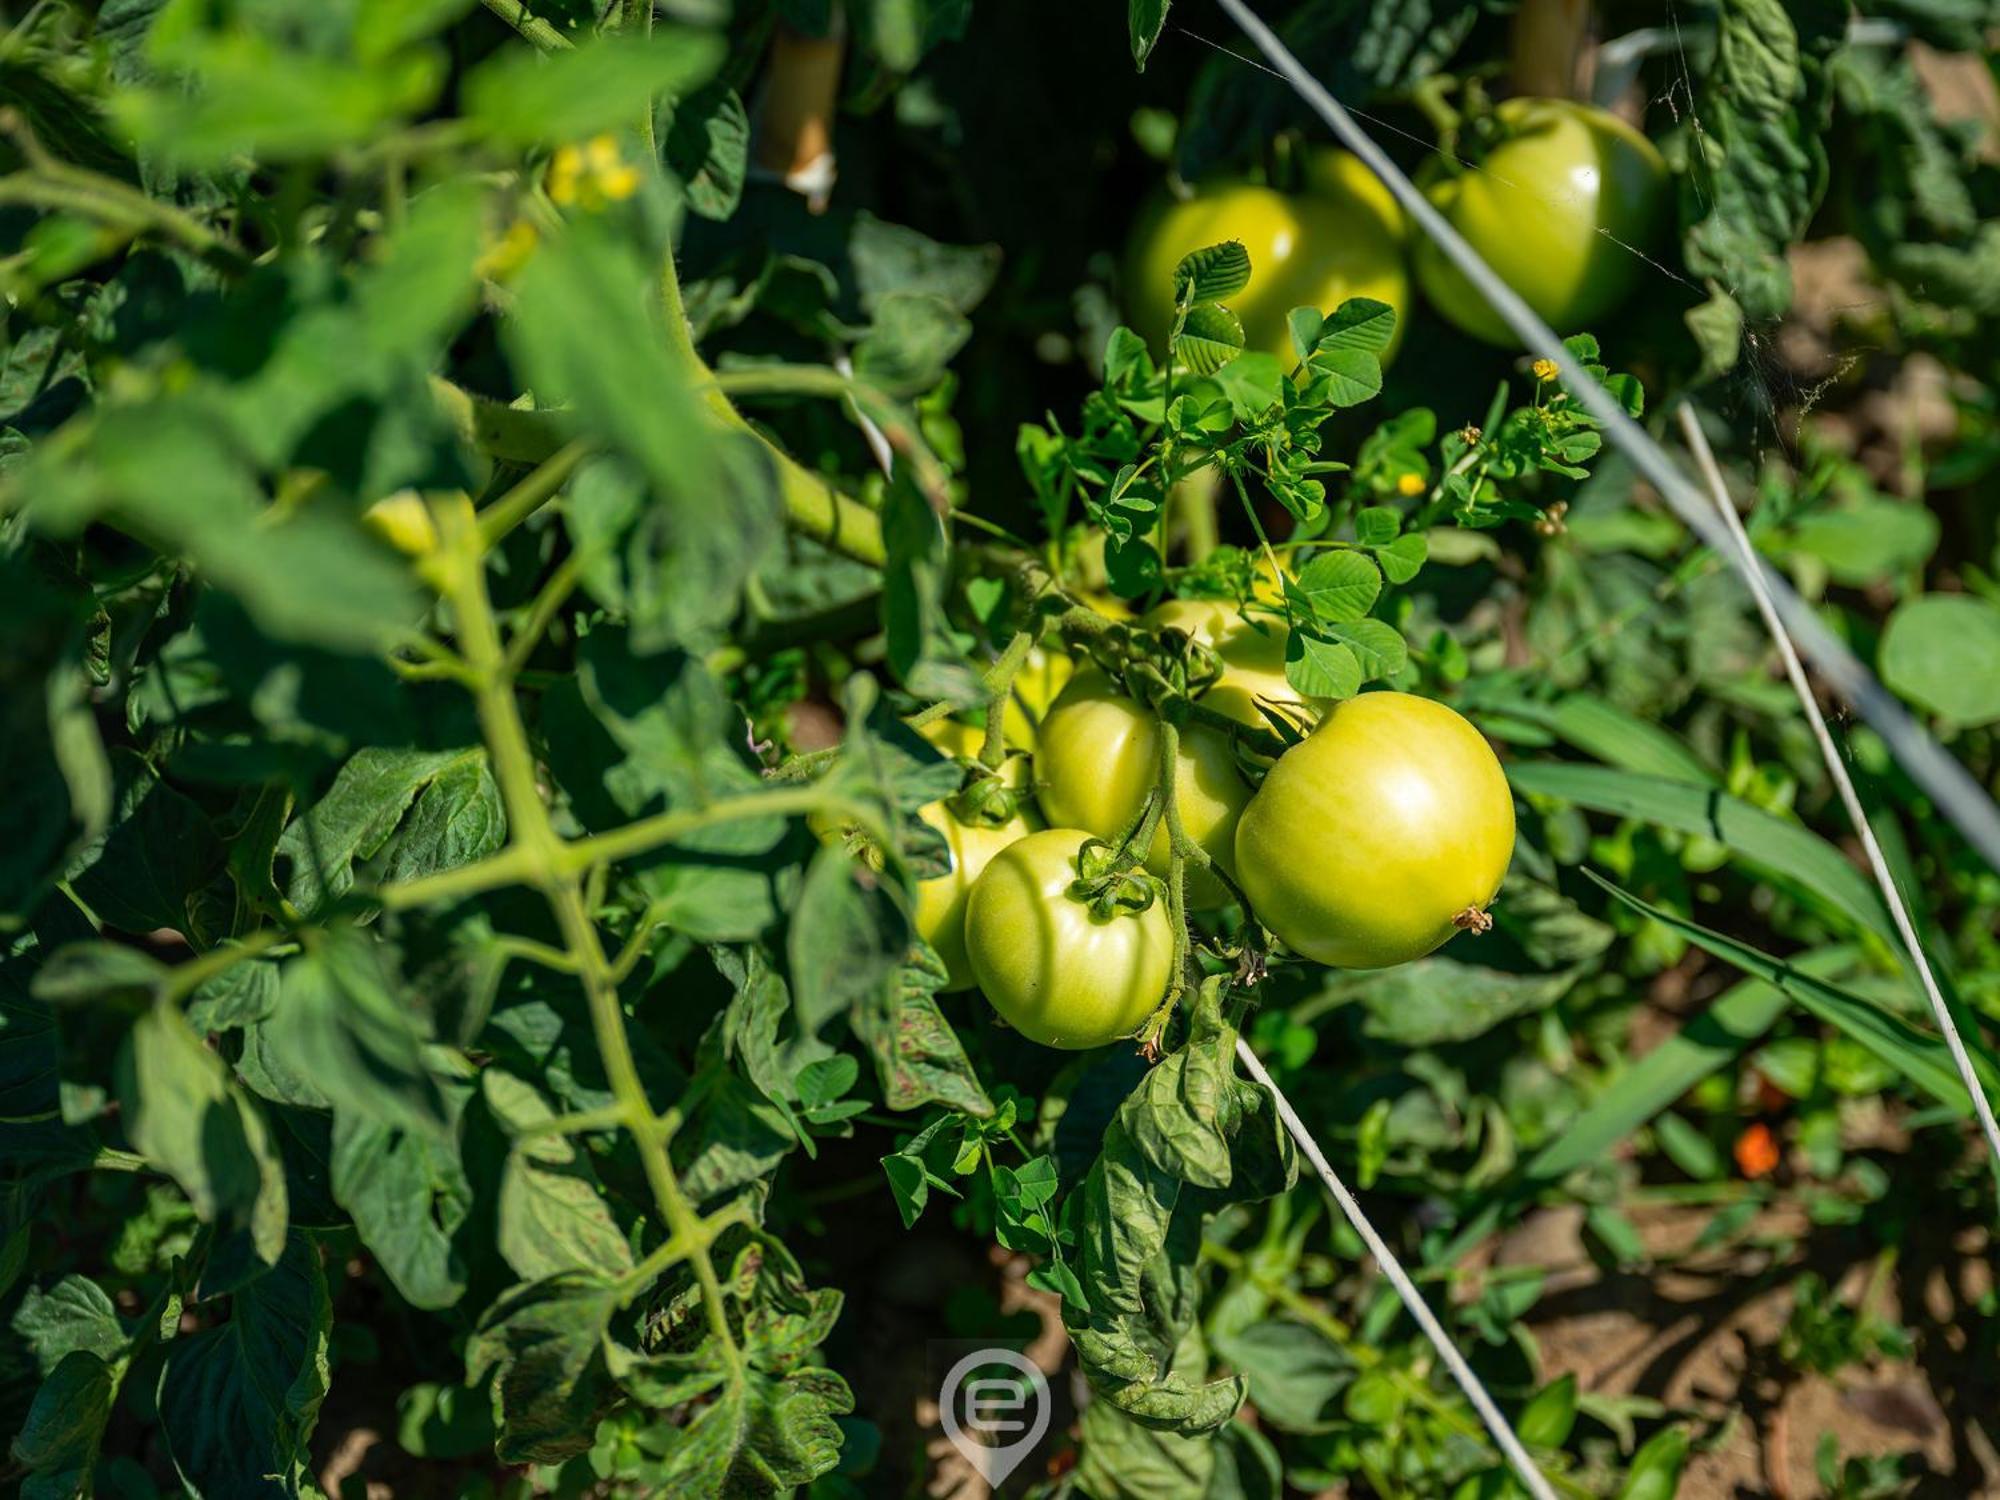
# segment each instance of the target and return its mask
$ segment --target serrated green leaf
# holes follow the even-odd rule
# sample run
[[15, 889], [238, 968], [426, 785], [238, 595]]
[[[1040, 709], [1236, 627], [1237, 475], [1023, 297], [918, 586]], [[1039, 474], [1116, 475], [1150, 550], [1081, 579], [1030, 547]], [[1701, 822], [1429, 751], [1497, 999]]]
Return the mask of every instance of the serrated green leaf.
[[288, 1215], [285, 1171], [261, 1113], [230, 1077], [222, 1060], [197, 1037], [178, 1008], [163, 1000], [135, 1019], [113, 1069], [125, 1127], [134, 1146], [184, 1190], [203, 1221], [248, 1231], [261, 1258], [275, 1263], [284, 1248]]
[[485, 1098], [494, 1115], [515, 1138], [500, 1184], [497, 1233], [499, 1248], [517, 1274], [529, 1282], [571, 1271], [610, 1276], [630, 1271], [633, 1265], [628, 1240], [616, 1223], [589, 1159], [566, 1136], [551, 1132], [523, 1134], [554, 1119], [554, 1113], [532, 1086], [496, 1068], [487, 1068], [480, 1077]]
[[92, 1477], [105, 1427], [110, 1417], [117, 1384], [105, 1361], [93, 1353], [79, 1349], [66, 1355], [40, 1386], [9, 1448], [9, 1457], [25, 1474], [18, 1492], [22, 1500], [62, 1500], [95, 1493]]
[[192, 1493], [205, 1494], [301, 1494], [310, 1485], [308, 1444], [329, 1383], [330, 1303], [316, 1245], [308, 1238], [294, 1234], [277, 1265], [230, 1296], [228, 1319], [205, 1330], [175, 1338], [167, 1347], [157, 1398], [163, 1432], [175, 1467]]
[[120, 1357], [128, 1343], [128, 1336], [114, 1304], [100, 1286], [88, 1277], [73, 1274], [64, 1276], [48, 1289], [29, 1287], [15, 1309], [9, 1325], [32, 1355], [34, 1367], [45, 1380], [69, 1354], [84, 1349], [108, 1364]]
[[285, 962], [276, 1010], [252, 1029], [253, 1045], [286, 1074], [307, 1080], [313, 1092], [351, 1118], [442, 1137], [451, 1131], [450, 1115], [439, 1086], [428, 1070], [422, 1050], [429, 1039], [429, 1022], [386, 963], [384, 947], [365, 934], [349, 929], [326, 933], [309, 951]]
[[454, 1306], [466, 1289], [468, 1272], [452, 1240], [473, 1209], [473, 1191], [461, 1164], [457, 1141], [363, 1119], [343, 1111], [335, 1117], [329, 1186], [336, 1201], [353, 1217], [356, 1231], [400, 1295], [417, 1308], [434, 1309]]
[[603, 1355], [610, 1323], [625, 1297], [620, 1283], [575, 1270], [511, 1288], [488, 1308], [466, 1348], [467, 1384], [476, 1388], [492, 1382], [492, 1398], [499, 1439], [494, 1450], [503, 1463], [560, 1462], [589, 1448], [598, 1417], [617, 1396]]

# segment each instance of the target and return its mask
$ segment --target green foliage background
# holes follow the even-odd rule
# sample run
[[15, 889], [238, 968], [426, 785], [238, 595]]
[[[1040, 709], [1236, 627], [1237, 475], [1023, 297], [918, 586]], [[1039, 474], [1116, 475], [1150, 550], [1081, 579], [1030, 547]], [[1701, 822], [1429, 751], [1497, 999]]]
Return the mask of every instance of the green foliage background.
[[[1247, 1034], [1410, 1256], [1438, 1275], [1536, 1203], [1578, 1203], [1603, 1266], [1647, 1265], [1634, 1207], [1665, 1188], [1714, 1209], [1704, 1242], [1740, 1247], [1773, 1202], [1802, 1205], [1813, 1243], [1858, 1261], [1993, 1219], [1958, 1083], [1741, 590], [1643, 495], [1560, 388], [1418, 313], [1391, 369], [1380, 303], [1295, 323], [1299, 378], [1243, 345], [1227, 303], [1250, 271], [1224, 252], [1190, 269], [1177, 362], [1117, 327], [1114, 250], [1161, 171], [1283, 170], [1269, 143], [1305, 116], [1189, 5], [1045, 8], [926, 0], [850, 3], [837, 195], [824, 216], [748, 170], [751, 114], [773, 28], [826, 29], [828, 6], [437, 0], [108, 0], [27, 7], [0, 41], [0, 642], [0, 1413], [7, 1486], [25, 1497], [313, 1494], [343, 1390], [374, 1390], [424, 1494], [902, 1494], [921, 1471], [896, 1412], [866, 1405], [868, 1259], [946, 1241], [1018, 1252], [1061, 1313], [1090, 1393], [1041, 1485], [1091, 1495], [1271, 1496], [1344, 1482], [1385, 1496], [1500, 1494], [1498, 1456], [1309, 1182], [1232, 1049]], [[1693, 398], [1729, 451], [1758, 542], [1990, 787], [2000, 766], [2000, 551], [1992, 507], [1996, 171], [1974, 124], [1939, 118], [1918, 63], [1978, 51], [2000, 17], [1978, 0], [1825, 7], [1722, 0], [1641, 66], [1649, 123], [1677, 173], [1677, 241], [1632, 309], [1572, 345], [1636, 413]], [[1489, 937], [1380, 975], [1281, 964], [1249, 991], [1232, 981], [1255, 924], [1206, 929], [1161, 1059], [1045, 1053], [1005, 1030], [911, 938], [909, 892], [942, 858], [918, 812], [968, 779], [909, 722], [999, 708], [1028, 643], [1088, 653], [1188, 713], [1189, 663], [1086, 607], [1174, 593], [1251, 599], [1259, 527], [1309, 559], [1267, 614], [1291, 628], [1293, 683], [1328, 698], [1377, 682], [1447, 697], [1508, 748], [1523, 841]], [[1566, 1495], [1667, 1495], [1714, 1420], [1545, 1378], [1530, 1325], [1542, 1273], [1522, 1267], [1439, 1304]], [[1992, 1089], [2000, 993], [2000, 884], [1928, 812], [1863, 729], [1846, 744]], [[1335, 91], [1421, 133], [1420, 85], [1494, 71], [1507, 7], [1316, 0], [1273, 17]], [[1800, 240], [1853, 240], [1871, 296], [1828, 334], [1842, 357], [1820, 386], [1783, 349]], [[1941, 1348], [1800, 1287], [1785, 1358], [1819, 1371]], [[1884, 471], [1855, 437], [1860, 411], [1915, 367], [1945, 371], [1944, 421]], [[1221, 476], [1229, 545], [1202, 561], [1162, 548], [1177, 483]], [[1963, 1308], [1953, 1418], [1991, 1408], [2000, 1307]], [[937, 1309], [931, 1338], [1019, 1336], [985, 1292]], [[1634, 1059], [1634, 1017], [1671, 980], [1699, 997], [1673, 1034]], [[1730, 1147], [1768, 1118], [1791, 1148], [1779, 1178], [1744, 1181]], [[389, 498], [425, 541], [414, 556], [366, 518]], [[1864, 1105], [1897, 1121], [1900, 1145], [1852, 1128]], [[859, 828], [868, 858], [816, 830]]]

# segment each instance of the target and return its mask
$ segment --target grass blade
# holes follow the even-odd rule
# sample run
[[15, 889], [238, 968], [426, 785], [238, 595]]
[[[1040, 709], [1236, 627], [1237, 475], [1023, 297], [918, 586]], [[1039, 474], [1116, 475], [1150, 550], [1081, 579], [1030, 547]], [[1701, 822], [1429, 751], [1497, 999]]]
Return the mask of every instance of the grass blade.
[[1601, 767], [1555, 762], [1517, 762], [1506, 765], [1507, 775], [1517, 791], [1559, 798], [1595, 811], [1639, 819], [1688, 834], [1713, 838], [1756, 867], [1805, 892], [1898, 952], [1901, 943], [1871, 882], [1837, 848], [1811, 830], [1761, 810], [1714, 787], [1702, 787]]
[[[1816, 1017], [1842, 1031], [1901, 1073], [1910, 1083], [1959, 1114], [1973, 1114], [1972, 1100], [1942, 1038], [1922, 1031], [1875, 1004], [1830, 984], [1799, 966], [1765, 954], [1741, 942], [1652, 905], [1587, 869], [1584, 873], [1627, 906], [1675, 930], [1712, 955], [1777, 988]], [[1973, 1063], [1989, 1090], [1996, 1084], [1991, 1065], [1982, 1057]]]

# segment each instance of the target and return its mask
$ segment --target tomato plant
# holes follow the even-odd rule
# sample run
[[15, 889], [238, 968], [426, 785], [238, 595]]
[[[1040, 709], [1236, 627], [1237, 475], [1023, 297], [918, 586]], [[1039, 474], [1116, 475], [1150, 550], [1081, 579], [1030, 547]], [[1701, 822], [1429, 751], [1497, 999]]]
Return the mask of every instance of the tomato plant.
[[[1272, 27], [1568, 337], [1562, 362], [1492, 343], [1373, 178], [1232, 38], [1166, 4], [1051, 9], [962, 0], [537, 1], [50, 0], [9, 10], [0, 59], [0, 1496], [911, 1496], [968, 1489], [944, 1378], [962, 1353], [1040, 1372], [1048, 1422], [1002, 1493], [1109, 1500], [1487, 1496], [1511, 1486], [1509, 1455], [1434, 1343], [1456, 1348], [1563, 1500], [1727, 1491], [1983, 1490], [2000, 1318], [1983, 1280], [1995, 1209], [1965, 1083], [1906, 945], [1927, 950], [1975, 1086], [1999, 1083], [2000, 885], [1859, 719], [1832, 718], [1873, 842], [1861, 833], [1733, 563], [1636, 483], [1600, 397], [1668, 444], [1706, 435], [1753, 546], [1884, 679], [1976, 786], [2000, 778], [1993, 242], [2000, 159], [1984, 97], [1991, 6], [1727, 2], [1661, 24], [1627, 6], [1271, 4]], [[1437, 1324], [1418, 1326], [1377, 1269], [1402, 1264]], [[1844, 1413], [1810, 1476], [1799, 1424]], [[1596, 196], [1549, 215], [1588, 158]]]
[[[1038, 799], [1053, 821], [1107, 839], [1119, 839], [1139, 823], [1160, 777], [1161, 740], [1156, 720], [1101, 672], [1087, 669], [1062, 690], [1043, 724], [1035, 762]], [[1189, 835], [1211, 859], [1228, 861], [1238, 818], [1250, 792], [1238, 774], [1228, 736], [1199, 725], [1180, 738], [1175, 759], [1175, 796], [1179, 815]], [[1144, 856], [1157, 874], [1169, 873], [1172, 839], [1166, 827], [1156, 824]], [[1210, 876], [1194, 886], [1198, 902], [1210, 903], [1223, 897], [1223, 887]]]

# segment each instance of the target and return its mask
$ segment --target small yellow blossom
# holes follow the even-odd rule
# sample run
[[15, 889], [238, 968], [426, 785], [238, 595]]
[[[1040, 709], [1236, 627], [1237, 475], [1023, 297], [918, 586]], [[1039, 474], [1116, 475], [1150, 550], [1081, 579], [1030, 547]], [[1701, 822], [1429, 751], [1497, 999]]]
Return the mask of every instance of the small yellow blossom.
[[599, 212], [610, 203], [629, 199], [637, 192], [641, 182], [639, 170], [624, 160], [614, 137], [604, 133], [581, 145], [565, 145], [557, 150], [548, 169], [546, 184], [550, 200], [563, 207], [577, 206], [588, 212]]
[[1414, 472], [1406, 472], [1397, 477], [1396, 486], [1398, 494], [1405, 497], [1414, 497], [1424, 492], [1425, 484], [1422, 476]]
[[504, 282], [520, 269], [532, 255], [540, 239], [534, 226], [525, 219], [515, 221], [483, 251], [475, 263], [475, 274], [485, 279]]
[[1554, 380], [1559, 372], [1558, 367], [1554, 361], [1546, 358], [1539, 358], [1532, 365], [1532, 372], [1538, 382], [1544, 383]]

